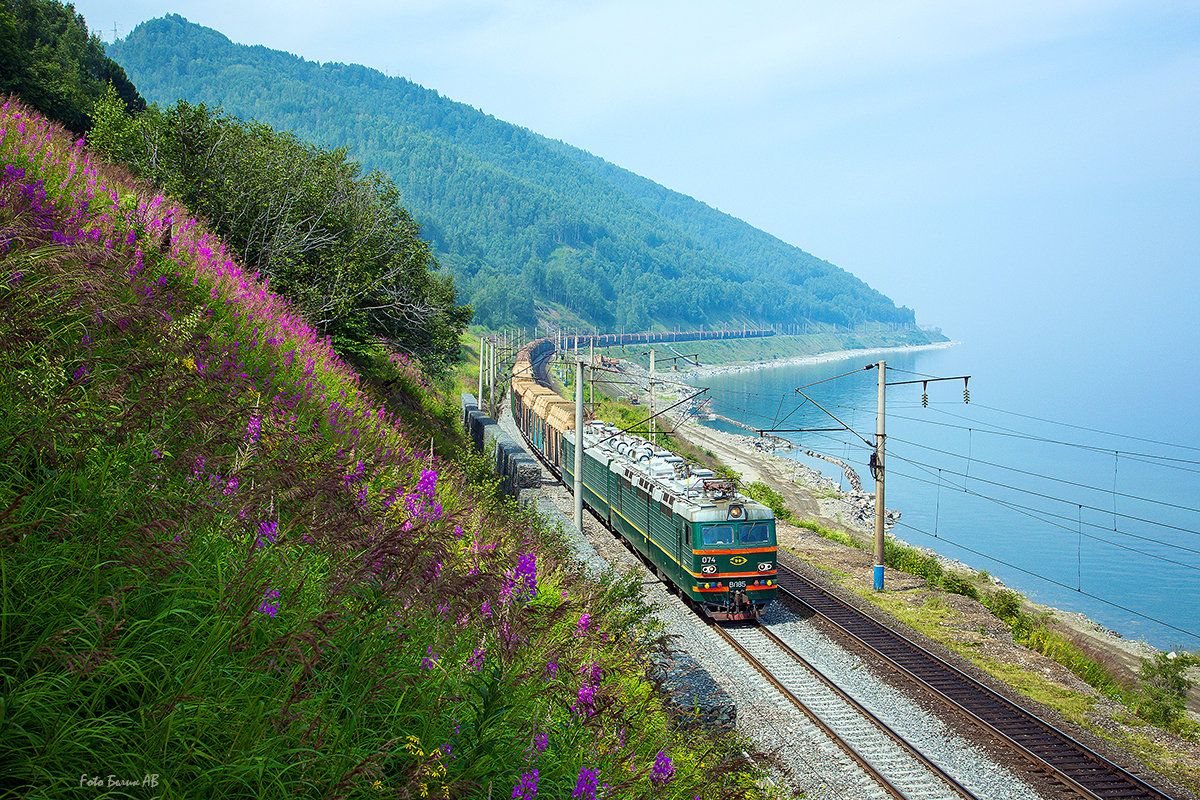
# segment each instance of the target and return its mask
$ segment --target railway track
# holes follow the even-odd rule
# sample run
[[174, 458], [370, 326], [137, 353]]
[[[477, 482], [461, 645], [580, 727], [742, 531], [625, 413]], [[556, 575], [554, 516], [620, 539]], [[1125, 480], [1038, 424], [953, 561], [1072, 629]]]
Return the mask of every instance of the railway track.
[[1015, 703], [997, 694], [935, 655], [779, 563], [777, 580], [781, 593], [809, 607], [843, 632], [931, 690], [946, 702], [990, 733], [998, 737], [1038, 769], [1047, 773], [1075, 795], [1092, 800], [1174, 800], [1170, 796], [1109, 761], [1089, 748]]
[[974, 794], [928, 759], [869, 711], [825, 678], [800, 655], [764, 626], [756, 624], [723, 626], [710, 621], [710, 626], [879, 785], [885, 794], [897, 800], [977, 800]]

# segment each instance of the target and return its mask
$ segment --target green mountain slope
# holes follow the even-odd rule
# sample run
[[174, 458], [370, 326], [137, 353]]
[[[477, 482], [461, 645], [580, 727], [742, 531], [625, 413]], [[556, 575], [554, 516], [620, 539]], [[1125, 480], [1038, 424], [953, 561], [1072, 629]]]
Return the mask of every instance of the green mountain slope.
[[532, 324], [536, 316], [561, 315], [601, 328], [647, 329], [655, 325], [784, 324], [852, 325], [880, 322], [911, 326], [915, 315], [843, 270], [688, 197], [675, 193], [582, 151], [502, 121], [410, 82], [357, 65], [319, 64], [268, 48], [234, 44], [221, 34], [174, 15], [144, 23], [108, 49], [148, 99], [169, 105], [178, 99], [222, 106], [227, 113], [264, 122], [325, 145], [343, 147], [365, 165], [391, 175], [406, 205], [484, 324]]

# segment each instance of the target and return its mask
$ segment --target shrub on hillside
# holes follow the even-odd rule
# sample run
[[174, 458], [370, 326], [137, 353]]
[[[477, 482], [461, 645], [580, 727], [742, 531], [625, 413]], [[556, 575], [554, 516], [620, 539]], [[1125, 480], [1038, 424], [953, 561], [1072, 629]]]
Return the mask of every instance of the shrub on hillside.
[[1143, 682], [1145, 697], [1139, 705], [1138, 714], [1154, 724], [1166, 726], [1175, 725], [1183, 719], [1187, 703], [1188, 693], [1195, 683], [1186, 676], [1187, 669], [1200, 664], [1200, 656], [1188, 652], [1159, 652], [1153, 659], [1143, 659], [1139, 674]]
[[742, 491], [749, 497], [769, 507], [774, 513], [777, 519], [788, 521], [793, 520], [793, 514], [786, 506], [782, 494], [761, 481], [755, 481], [741, 487]]
[[206, 219], [248, 268], [269, 281], [273, 291], [289, 299], [344, 357], [356, 364], [370, 360], [369, 351], [376, 338], [421, 358], [431, 369], [442, 370], [457, 353], [458, 340], [472, 314], [470, 308], [458, 306], [452, 279], [438, 273], [437, 263], [391, 181], [378, 172], [363, 174], [360, 165], [348, 159], [345, 151], [320, 148], [265, 125], [224, 116], [217, 110], [181, 101], [166, 110], [154, 105], [132, 118], [111, 91], [97, 104], [97, 124], [88, 138], [92, 145], [164, 192], [181, 199], [191, 213]]

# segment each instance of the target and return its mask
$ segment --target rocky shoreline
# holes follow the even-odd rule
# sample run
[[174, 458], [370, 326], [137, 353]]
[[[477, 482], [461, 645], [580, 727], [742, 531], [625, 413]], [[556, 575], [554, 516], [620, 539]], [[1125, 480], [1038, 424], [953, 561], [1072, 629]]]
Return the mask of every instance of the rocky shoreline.
[[867, 356], [914, 352], [928, 350], [945, 349], [961, 343], [949, 341], [930, 344], [880, 348], [873, 348], [833, 351], [817, 354], [774, 359], [765, 361], [716, 365], [718, 364], [685, 367], [680, 371], [690, 379], [742, 373], [777, 367], [826, 363]]

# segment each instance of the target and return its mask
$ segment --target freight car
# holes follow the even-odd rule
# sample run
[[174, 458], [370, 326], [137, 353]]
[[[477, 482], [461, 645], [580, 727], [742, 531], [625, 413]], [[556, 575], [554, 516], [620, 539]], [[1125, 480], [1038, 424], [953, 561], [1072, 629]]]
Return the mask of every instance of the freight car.
[[[583, 503], [653, 566], [660, 578], [676, 587], [682, 595], [708, 615], [721, 620], [753, 620], [777, 594], [775, 517], [769, 508], [737, 493], [735, 485], [645, 440], [594, 419], [584, 424], [582, 464]], [[573, 487], [576, 437], [573, 404], [536, 381], [535, 366], [554, 352], [550, 340], [539, 340], [520, 351], [513, 368], [511, 410], [524, 437], [564, 482]]]

